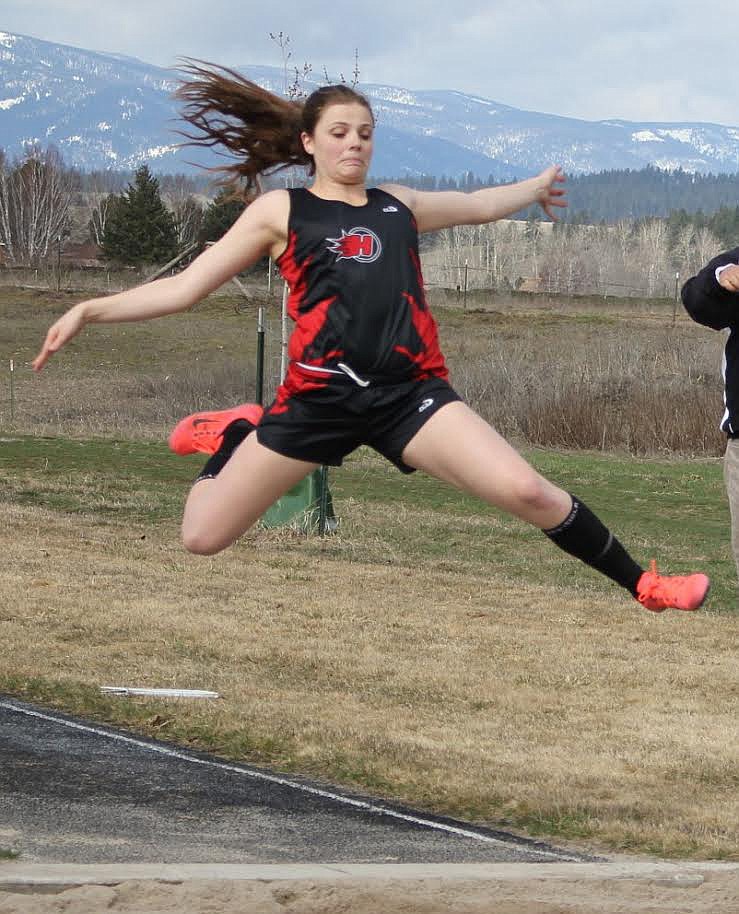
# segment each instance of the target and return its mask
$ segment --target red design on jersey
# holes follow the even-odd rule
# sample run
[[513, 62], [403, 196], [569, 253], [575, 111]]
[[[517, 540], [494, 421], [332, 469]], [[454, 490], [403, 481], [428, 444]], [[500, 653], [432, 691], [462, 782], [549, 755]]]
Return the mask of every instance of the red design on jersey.
[[327, 381], [307, 378], [299, 370], [294, 363], [290, 363], [285, 378], [276, 393], [274, 402], [268, 412], [273, 415], [283, 414], [289, 410], [290, 406], [289, 401], [295, 394], [322, 389], [327, 386]]
[[332, 252], [338, 253], [337, 262], [346, 259], [353, 259], [359, 262], [369, 263], [378, 259], [382, 251], [382, 245], [377, 235], [368, 228], [356, 227], [347, 232], [343, 228], [341, 238], [326, 238], [329, 245], [328, 249]]
[[[331, 296], [315, 305], [309, 312], [301, 314], [290, 337], [288, 345], [288, 357], [292, 360], [316, 364], [316, 358], [311, 348], [326, 321], [329, 308], [336, 300], [338, 296]], [[342, 351], [324, 354], [319, 360], [318, 365], [330, 358], [342, 356]]]
[[297, 235], [295, 231], [290, 231], [287, 248], [277, 260], [277, 264], [283, 277], [290, 288], [290, 293], [287, 305], [288, 313], [293, 320], [297, 320], [300, 308], [306, 297], [308, 272], [307, 268], [313, 259], [310, 255], [300, 264], [296, 261], [295, 253], [297, 242]]
[[419, 304], [415, 298], [409, 293], [402, 293], [411, 306], [413, 324], [423, 344], [422, 350], [417, 353], [411, 352], [407, 347], [399, 346], [394, 347], [395, 351], [404, 355], [416, 366], [419, 378], [437, 377], [447, 380], [449, 373], [439, 346], [436, 323], [427, 308]]
[[395, 346], [395, 351], [401, 353], [411, 360], [419, 372], [421, 378], [432, 377], [438, 377], [447, 380], [449, 375], [444, 358], [439, 346], [437, 325], [426, 303], [423, 291], [424, 284], [419, 257], [413, 249], [409, 249], [410, 258], [416, 270], [420, 295], [420, 301], [407, 291], [403, 293], [411, 308], [411, 314], [414, 327], [422, 343], [422, 350], [418, 353], [411, 352], [407, 347]]
[[[308, 267], [312, 259], [309, 255], [301, 264], [295, 257], [297, 234], [291, 230], [287, 249], [277, 261], [283, 277], [290, 287], [287, 309], [290, 317], [296, 322], [288, 343], [288, 358], [294, 362], [302, 361], [318, 366], [331, 359], [343, 357], [343, 350], [331, 351], [318, 358], [312, 350], [313, 345], [325, 324], [329, 308], [336, 300], [336, 294], [318, 302], [308, 311], [302, 310], [307, 294]], [[285, 381], [291, 393], [325, 386], [325, 382], [315, 384], [299, 374], [295, 374], [290, 370]], [[272, 412], [282, 412], [281, 396], [284, 392], [281, 387], [278, 393], [276, 405]]]

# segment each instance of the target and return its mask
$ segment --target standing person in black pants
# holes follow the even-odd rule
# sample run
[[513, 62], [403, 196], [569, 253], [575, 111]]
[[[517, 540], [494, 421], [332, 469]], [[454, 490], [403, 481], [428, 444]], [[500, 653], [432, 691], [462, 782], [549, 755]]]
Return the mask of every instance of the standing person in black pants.
[[186, 310], [241, 271], [268, 255], [274, 259], [291, 289], [288, 310], [295, 323], [288, 350], [290, 365], [273, 403], [262, 412], [253, 404], [184, 418], [173, 431], [169, 443], [177, 453], [208, 452], [211, 456], [187, 497], [181, 532], [186, 549], [199, 554], [214, 554], [230, 545], [261, 517], [267, 508], [320, 464], [337, 465], [359, 445], [371, 446], [404, 472], [423, 471], [508, 512], [540, 529], [557, 546], [603, 573], [650, 610], [696, 610], [703, 602], [710, 586], [705, 574], [669, 577], [642, 568], [584, 503], [543, 477], [453, 390], [425, 295], [418, 249], [418, 234], [461, 224], [486, 224], [537, 203], [553, 219], [555, 206], [564, 206], [561, 169], [556, 165], [515, 184], [471, 192], [425, 192], [398, 185], [367, 187], [376, 124], [369, 99], [345, 85], [323, 86], [302, 103], [283, 99], [230, 71], [197, 66], [179, 94], [188, 103], [185, 114], [204, 146], [222, 145], [236, 160], [224, 169], [234, 181], [253, 189], [260, 174], [288, 165], [306, 165], [313, 179], [310, 187], [273, 190], [256, 197], [228, 232], [181, 273], [116, 295], [77, 304], [51, 327], [33, 367], [37, 370], [87, 323], [142, 320]]
[[724, 461], [724, 476], [730, 509], [732, 529], [732, 547], [737, 568], [739, 573], [739, 246], [719, 255], [708, 263], [698, 274], [687, 281], [682, 289], [682, 299], [687, 311], [696, 322], [714, 329], [728, 332], [723, 361], [724, 391], [724, 410], [719, 426], [728, 438]]

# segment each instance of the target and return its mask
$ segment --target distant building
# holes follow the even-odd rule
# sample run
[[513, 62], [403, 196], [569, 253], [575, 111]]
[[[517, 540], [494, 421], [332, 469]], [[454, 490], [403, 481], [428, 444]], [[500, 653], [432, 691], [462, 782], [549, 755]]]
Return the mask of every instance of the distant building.
[[80, 243], [67, 243], [64, 247], [61, 254], [61, 263], [67, 267], [73, 267], [83, 269], [90, 269], [101, 268], [104, 266], [101, 248], [93, 242], [88, 240]]

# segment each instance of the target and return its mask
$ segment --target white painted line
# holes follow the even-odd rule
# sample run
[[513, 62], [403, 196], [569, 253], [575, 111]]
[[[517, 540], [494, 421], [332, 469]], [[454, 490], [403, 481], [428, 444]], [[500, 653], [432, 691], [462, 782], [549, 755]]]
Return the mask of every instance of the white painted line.
[[[511, 848], [526, 849], [513, 841], [509, 842], [462, 828], [389, 809], [369, 802], [348, 797], [325, 790], [309, 786], [289, 779], [250, 768], [196, 757], [181, 751], [149, 743], [145, 741], [67, 720], [0, 700], [0, 707], [10, 711], [65, 726], [71, 729], [91, 734], [190, 763], [242, 775], [249, 778], [286, 787], [301, 793], [322, 798], [353, 808], [407, 822], [437, 831], [486, 843]], [[577, 857], [530, 847], [531, 852], [560, 861], [579, 862]]]

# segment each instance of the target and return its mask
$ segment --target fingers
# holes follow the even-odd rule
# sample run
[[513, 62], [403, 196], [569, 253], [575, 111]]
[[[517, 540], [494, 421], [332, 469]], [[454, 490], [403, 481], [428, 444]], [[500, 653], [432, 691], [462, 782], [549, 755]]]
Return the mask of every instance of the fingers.
[[80, 330], [84, 323], [80, 306], [75, 306], [51, 326], [48, 331], [40, 352], [32, 363], [33, 371], [39, 371], [53, 354], [72, 339]]
[[554, 213], [552, 207], [567, 207], [567, 203], [565, 199], [566, 189], [557, 186], [557, 184], [564, 183], [566, 179], [561, 166], [557, 165], [552, 165], [542, 174], [545, 178], [546, 184], [543, 195], [540, 199], [540, 204], [546, 215], [553, 221], [558, 221], [557, 217]]
[[732, 266], [725, 269], [720, 273], [718, 281], [721, 286], [727, 290], [733, 292], [739, 292], [739, 266], [736, 267]]
[[[547, 204], [542, 206], [545, 213], [552, 221], [559, 221], [559, 217], [553, 211], [550, 204]], [[553, 204], [561, 207], [562, 206], [566, 206], [566, 203], [557, 203]]]
[[39, 353], [32, 362], [32, 369], [36, 372], [40, 371], [48, 360], [52, 352], [45, 344]]
[[31, 363], [33, 370], [37, 372], [41, 370], [53, 353], [57, 351], [60, 346], [58, 339], [58, 331], [53, 326], [48, 332], [41, 349], [39, 353]]
[[562, 183], [566, 181], [566, 178], [562, 170], [562, 167], [558, 165], [552, 165], [543, 173], [548, 176], [549, 183], [557, 182]]

